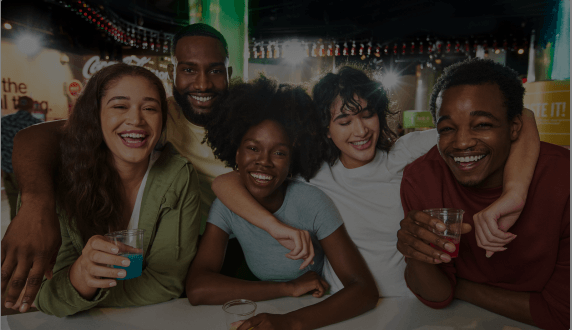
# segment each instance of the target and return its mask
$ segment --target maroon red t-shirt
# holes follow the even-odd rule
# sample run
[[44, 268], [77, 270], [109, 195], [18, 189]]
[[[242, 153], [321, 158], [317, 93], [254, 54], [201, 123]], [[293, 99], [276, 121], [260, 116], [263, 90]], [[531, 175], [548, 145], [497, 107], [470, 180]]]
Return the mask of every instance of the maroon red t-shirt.
[[[507, 245], [506, 251], [496, 253], [490, 258], [485, 258], [485, 250], [477, 246], [474, 230], [461, 236], [459, 256], [449, 263], [439, 265], [449, 278], [454, 289], [457, 277], [514, 291], [530, 292], [530, 304], [531, 314], [536, 325], [545, 329], [569, 329], [570, 269], [570, 151], [562, 147], [542, 142], [538, 161], [530, 187], [526, 203], [520, 217], [508, 231], [517, 235], [516, 239]], [[466, 188], [458, 183], [439, 153], [436, 146], [426, 154], [405, 168], [401, 186], [401, 198], [405, 214], [412, 210], [420, 210], [432, 208], [456, 208], [465, 210], [463, 222], [468, 223], [474, 228], [473, 215], [482, 210], [499, 198], [502, 192], [502, 187], [487, 189]], [[453, 293], [445, 302], [430, 302], [418, 296], [421, 301], [430, 307], [439, 308], [447, 306], [453, 299]]]

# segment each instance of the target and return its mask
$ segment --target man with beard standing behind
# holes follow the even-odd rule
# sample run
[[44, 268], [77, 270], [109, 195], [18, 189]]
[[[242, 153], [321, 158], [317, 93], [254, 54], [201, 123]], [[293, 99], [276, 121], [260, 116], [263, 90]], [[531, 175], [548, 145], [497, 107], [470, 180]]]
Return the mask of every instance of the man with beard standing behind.
[[229, 62], [228, 48], [226, 41], [220, 32], [206, 24], [198, 23], [182, 28], [173, 38], [173, 48], [172, 64], [168, 66], [169, 77], [174, 81], [173, 97], [168, 99], [169, 112], [166, 127], [166, 133], [161, 142], [166, 142], [164, 138], [175, 146], [179, 153], [189, 160], [198, 171], [201, 191], [201, 235], [203, 231], [211, 204], [216, 197], [211, 189], [211, 184], [216, 176], [232, 171], [220, 161], [216, 159], [211, 149], [206, 143], [202, 143], [205, 136], [205, 125], [210, 120], [213, 107], [226, 93], [232, 73], [232, 68], [228, 66]]

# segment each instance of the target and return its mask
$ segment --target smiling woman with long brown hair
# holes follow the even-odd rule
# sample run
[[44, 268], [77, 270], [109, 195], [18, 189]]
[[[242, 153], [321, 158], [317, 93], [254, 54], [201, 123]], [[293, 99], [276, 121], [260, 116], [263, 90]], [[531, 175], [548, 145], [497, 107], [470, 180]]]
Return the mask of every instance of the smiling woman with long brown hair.
[[[62, 152], [56, 199], [62, 235], [62, 243], [51, 278], [44, 280], [34, 303], [40, 311], [62, 317], [97, 306], [122, 307], [152, 304], [179, 297], [183, 291], [185, 278], [189, 265], [195, 254], [199, 222], [199, 200], [198, 177], [191, 164], [168, 145], [161, 151], [154, 151], [166, 121], [167, 108], [165, 91], [161, 81], [145, 68], [116, 63], [101, 70], [92, 77], [77, 102], [69, 119], [65, 124], [61, 146]], [[143, 249], [144, 265], [142, 275], [125, 281], [126, 270], [106, 266], [128, 266], [130, 259], [117, 255], [118, 248], [102, 236], [107, 233], [127, 229], [145, 229]]]

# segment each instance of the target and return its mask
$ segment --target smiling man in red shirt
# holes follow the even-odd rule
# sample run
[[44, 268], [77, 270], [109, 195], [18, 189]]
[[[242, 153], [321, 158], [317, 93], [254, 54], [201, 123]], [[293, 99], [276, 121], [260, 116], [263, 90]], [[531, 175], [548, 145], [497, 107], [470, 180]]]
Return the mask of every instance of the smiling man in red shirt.
[[431, 249], [426, 243], [432, 227], [436, 227], [436, 219], [416, 210], [435, 208], [456, 208], [465, 210], [464, 222], [474, 228], [473, 216], [501, 196], [504, 169], [510, 150], [511, 141], [517, 139], [522, 125], [522, 102], [524, 88], [513, 70], [488, 60], [472, 59], [449, 67], [438, 81], [432, 94], [430, 107], [439, 135], [438, 145], [405, 169], [401, 189], [402, 205], [407, 216], [402, 222], [398, 237], [398, 248], [408, 259], [405, 277], [409, 287], [423, 303], [434, 308], [445, 308], [454, 298], [461, 299], [501, 315], [546, 329], [569, 329], [569, 261], [570, 257], [569, 210], [570, 153], [565, 148], [542, 142], [539, 156], [522, 213], [511, 228], [510, 243], [505, 247], [499, 242], [499, 251], [489, 258], [478, 245], [476, 235], [466, 227], [460, 243], [459, 256], [448, 263], [420, 258], [420, 254]]

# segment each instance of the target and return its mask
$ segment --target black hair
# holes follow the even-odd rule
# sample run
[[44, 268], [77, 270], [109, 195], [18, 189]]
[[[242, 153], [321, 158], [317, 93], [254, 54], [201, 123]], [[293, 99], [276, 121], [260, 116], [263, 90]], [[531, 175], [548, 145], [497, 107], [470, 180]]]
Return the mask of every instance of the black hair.
[[435, 123], [436, 121], [437, 100], [440, 94], [449, 88], [461, 85], [471, 85], [496, 84], [500, 89], [504, 98], [504, 104], [507, 110], [507, 117], [509, 121], [522, 113], [523, 105], [523, 99], [525, 90], [519, 77], [517, 72], [508, 67], [490, 60], [474, 58], [459, 62], [454, 64], [446, 68], [441, 76], [436, 83], [432, 92], [429, 107]]
[[338, 95], [343, 101], [341, 109], [350, 109], [353, 114], [359, 113], [365, 110], [359, 104], [354, 98], [355, 95], [367, 102], [367, 108], [378, 114], [380, 129], [380, 135], [375, 148], [385, 151], [389, 151], [398, 136], [388, 127], [387, 116], [394, 114], [389, 109], [389, 99], [386, 92], [380, 83], [374, 80], [369, 78], [367, 74], [361, 70], [347, 66], [340, 69], [337, 73], [328, 73], [315, 85], [312, 92], [314, 101], [318, 110], [321, 120], [320, 135], [325, 148], [323, 154], [324, 160], [333, 165], [340, 155], [340, 151], [336, 146], [331, 139], [327, 138], [327, 134], [331, 119], [331, 107]]
[[217, 39], [222, 43], [225, 53], [227, 59], [229, 57], [228, 46], [226, 40], [222, 34], [217, 30], [209, 25], [202, 23], [196, 23], [184, 27], [179, 30], [173, 37], [172, 42], [171, 52], [172, 56], [174, 56], [177, 43], [181, 38], [189, 36], [205, 36]]
[[227, 95], [214, 110], [213, 118], [206, 126], [206, 140], [217, 158], [225, 162], [230, 167], [236, 168], [236, 153], [241, 143], [243, 137], [249, 129], [265, 120], [272, 120], [280, 124], [285, 130], [292, 145], [292, 151], [290, 161], [290, 174], [294, 176], [299, 174], [307, 180], [314, 176], [319, 169], [322, 163], [320, 139], [319, 134], [319, 118], [311, 98], [302, 87], [285, 84], [278, 85], [276, 81], [263, 77], [261, 77], [250, 83], [239, 83], [231, 87]]

